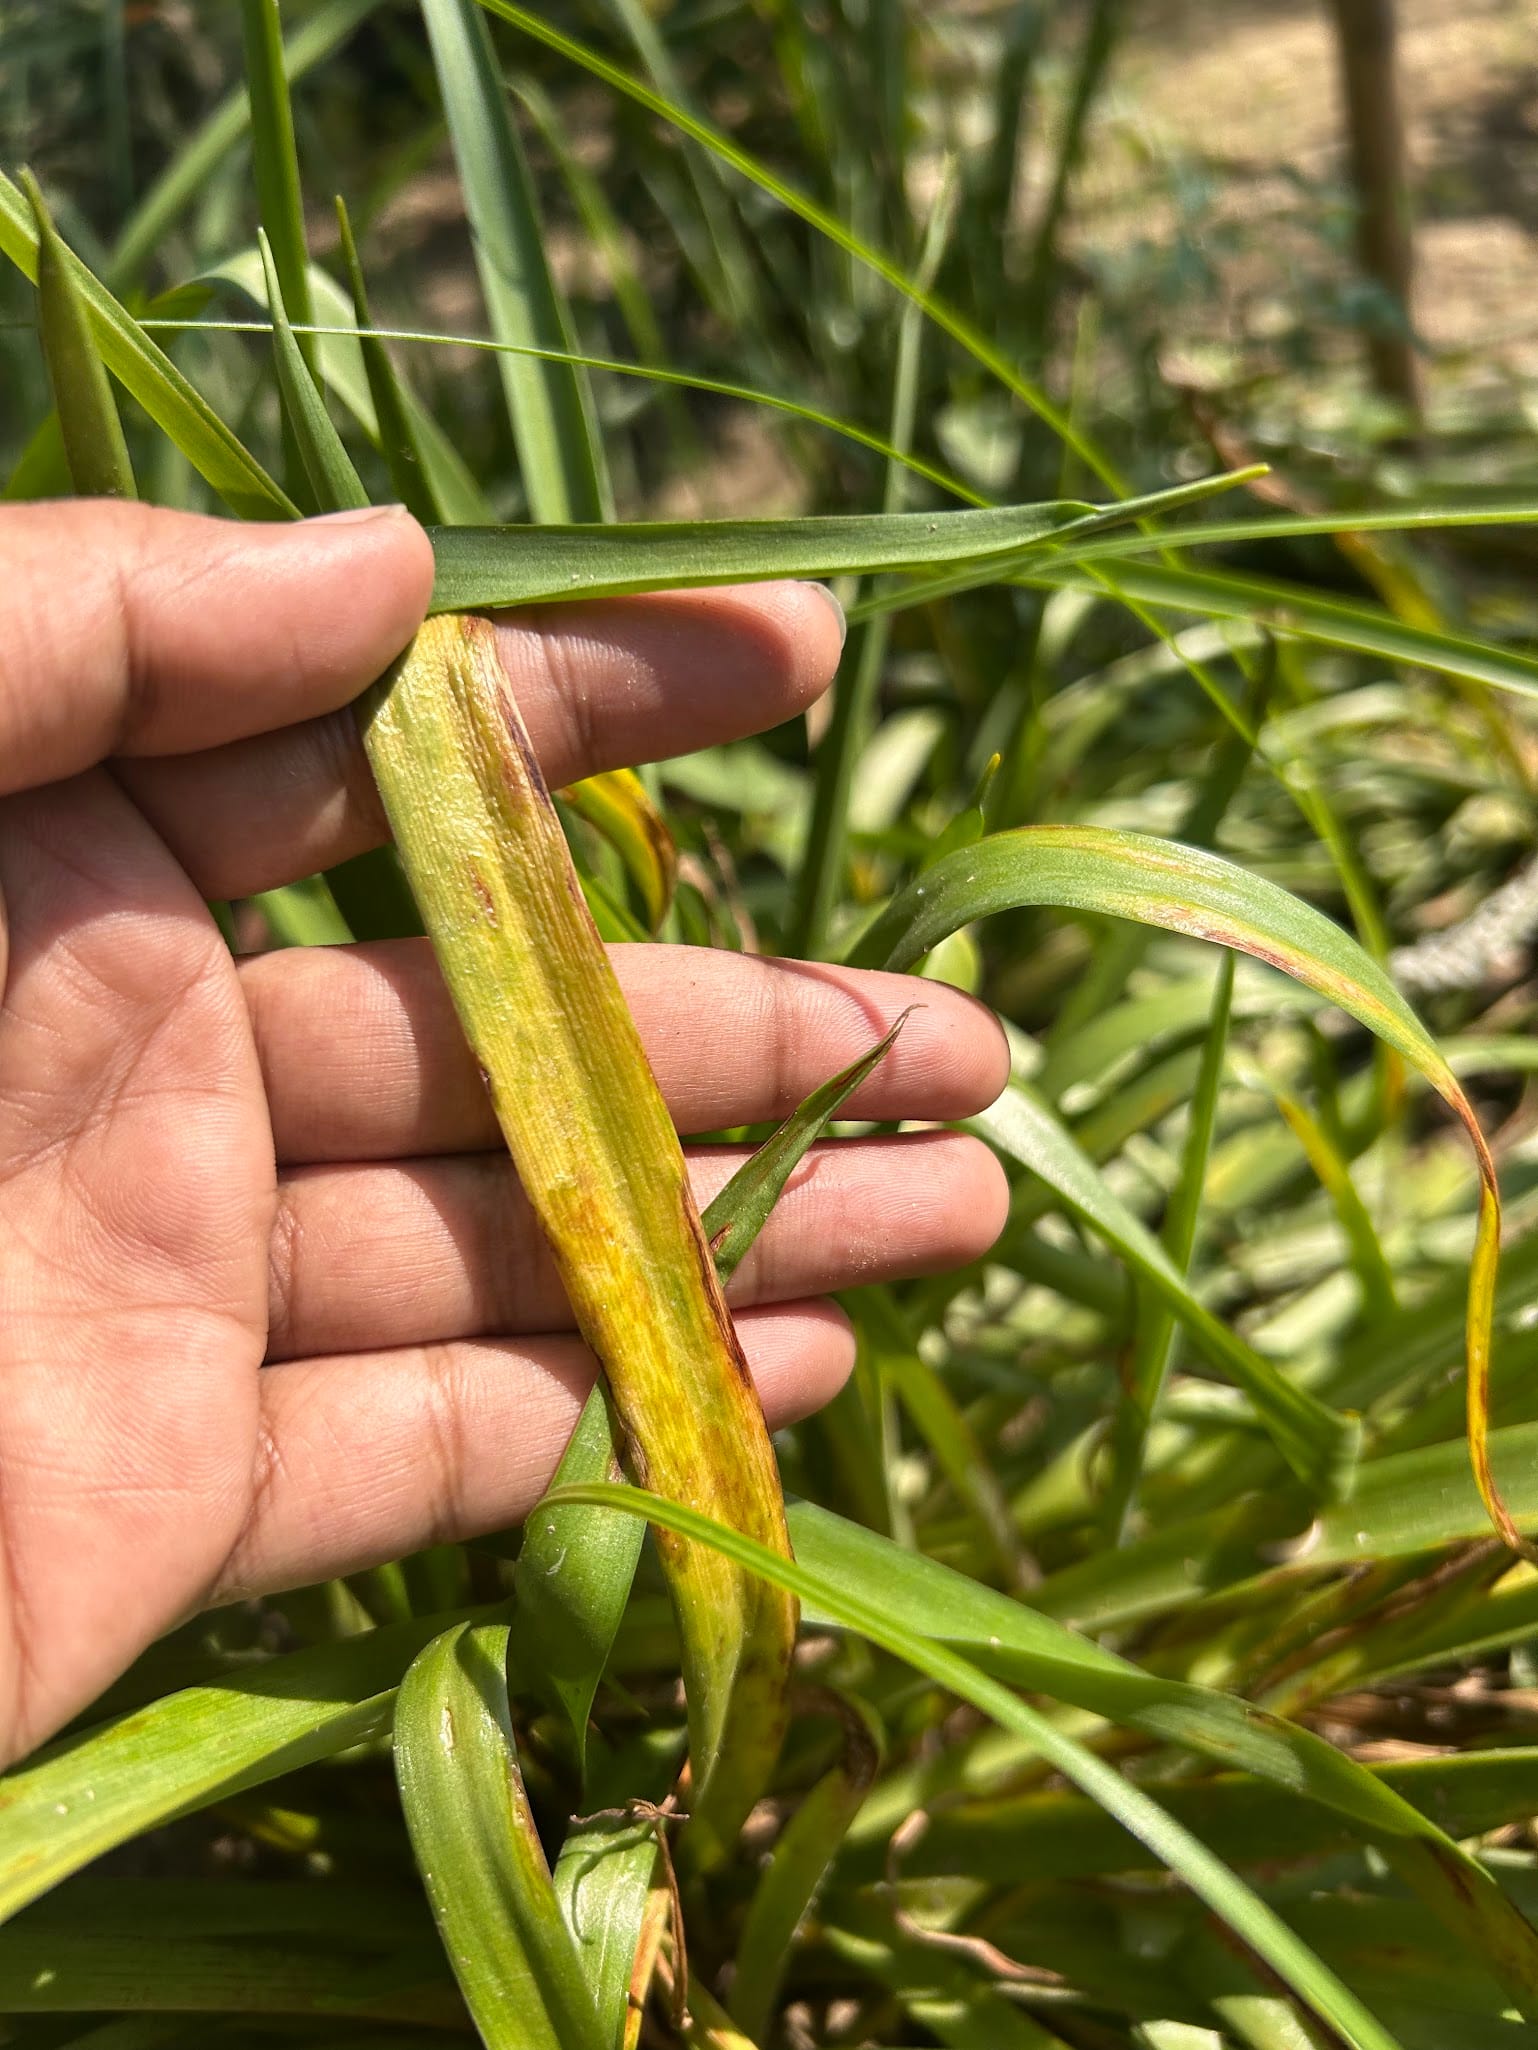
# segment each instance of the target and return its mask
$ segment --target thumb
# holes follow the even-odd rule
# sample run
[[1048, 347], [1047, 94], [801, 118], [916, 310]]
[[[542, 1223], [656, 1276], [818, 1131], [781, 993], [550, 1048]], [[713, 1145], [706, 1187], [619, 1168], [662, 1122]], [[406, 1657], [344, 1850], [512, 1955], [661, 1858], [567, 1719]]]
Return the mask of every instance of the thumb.
[[112, 501], [87, 500], [0, 507], [0, 558], [7, 572], [0, 590], [0, 793], [59, 780], [110, 754], [172, 754], [209, 747], [335, 710], [367, 686], [404, 646], [424, 616], [433, 581], [433, 553], [423, 529], [400, 507], [371, 508], [293, 524], [248, 524]]

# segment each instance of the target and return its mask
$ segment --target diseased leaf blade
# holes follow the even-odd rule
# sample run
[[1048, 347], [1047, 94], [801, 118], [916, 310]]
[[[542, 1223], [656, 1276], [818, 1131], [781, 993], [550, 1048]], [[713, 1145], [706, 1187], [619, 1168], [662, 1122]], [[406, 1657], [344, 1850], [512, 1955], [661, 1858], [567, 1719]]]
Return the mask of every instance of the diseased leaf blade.
[[[568, 849], [486, 621], [457, 618], [432, 621], [365, 704], [365, 741], [403, 862], [521, 1180], [552, 1250], [579, 1328], [599, 1359], [624, 1430], [628, 1457], [650, 1476], [743, 1522], [771, 1544], [785, 1544], [779, 1477], [761, 1407], [714, 1274], [677, 1135], [575, 878]], [[786, 1682], [795, 1632], [794, 1605], [717, 1555], [671, 1541], [662, 1548], [683, 1644], [694, 1777], [690, 1842], [703, 1862], [719, 1858], [768, 1779], [784, 1731]]]

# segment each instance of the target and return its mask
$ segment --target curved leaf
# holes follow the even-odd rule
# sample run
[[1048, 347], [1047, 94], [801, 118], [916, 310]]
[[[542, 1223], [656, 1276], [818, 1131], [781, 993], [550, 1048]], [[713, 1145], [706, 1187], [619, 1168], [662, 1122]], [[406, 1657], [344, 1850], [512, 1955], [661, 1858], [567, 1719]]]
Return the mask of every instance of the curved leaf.
[[415, 1659], [401, 1685], [394, 1723], [394, 1756], [403, 1807], [420, 1871], [448, 1956], [487, 2050], [607, 2050], [577, 1951], [561, 1914], [519, 1769], [507, 1694], [508, 1625], [464, 1623], [433, 1640]]
[[1495, 1164], [1470, 1102], [1438, 1047], [1382, 968], [1351, 937], [1318, 910], [1279, 887], [1210, 853], [1141, 834], [1092, 827], [1036, 826], [992, 836], [928, 869], [893, 900], [861, 940], [852, 958], [861, 965], [909, 968], [953, 931], [991, 913], [1027, 905], [1044, 905], [1126, 918], [1242, 951], [1284, 971], [1354, 1017], [1409, 1061], [1454, 1110], [1473, 1144], [1480, 1180], [1479, 1208], [1470, 1278], [1466, 1335], [1469, 1451], [1479, 1491], [1493, 1525], [1512, 1550], [1528, 1552], [1493, 1480], [1488, 1455], [1488, 1388], [1493, 1297], [1499, 1256], [1500, 1204]]
[[655, 933], [662, 923], [672, 899], [678, 858], [671, 831], [636, 772], [622, 768], [598, 772], [559, 792], [560, 797], [608, 839], [619, 854], [628, 875], [646, 909], [648, 931]]
[[1491, 1873], [1417, 1808], [1350, 1756], [1311, 1731], [1249, 1702], [1202, 1686], [1156, 1677], [1019, 1602], [812, 1504], [798, 1503], [788, 1513], [799, 1563], [895, 1612], [919, 1634], [955, 1646], [985, 1672], [1206, 1756], [1226, 1768], [1239, 1768], [1348, 1818], [1385, 1846], [1403, 1874], [1447, 1926], [1480, 1951], [1529, 2012], [1538, 2007], [1538, 1934], [1506, 1898]]
[[876, 1602], [681, 1505], [637, 1489], [596, 1485], [567, 1491], [558, 1499], [611, 1505], [715, 1548], [905, 1662], [1032, 1745], [1042, 1758], [1103, 1807], [1171, 1869], [1354, 2050], [1400, 2050], [1393, 2037], [1264, 1901], [1182, 1828], [1152, 1798], [966, 1658], [909, 1628], [889, 1603]]
[[58, 1743], [0, 1779], [0, 1920], [89, 1862], [145, 1830], [386, 1732], [399, 1679], [416, 1653], [452, 1619], [440, 1616], [382, 1628], [335, 1644], [286, 1655], [174, 1693]]

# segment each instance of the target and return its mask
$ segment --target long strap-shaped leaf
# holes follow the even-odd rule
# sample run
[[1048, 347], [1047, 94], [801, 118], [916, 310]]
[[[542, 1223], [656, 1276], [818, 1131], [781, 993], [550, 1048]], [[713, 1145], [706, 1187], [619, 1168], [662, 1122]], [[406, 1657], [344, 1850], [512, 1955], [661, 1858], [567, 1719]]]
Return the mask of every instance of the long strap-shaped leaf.
[[[469, 0], [422, 0], [424, 14], [472, 231], [475, 257], [493, 330], [499, 340], [557, 351], [573, 346], [565, 310], [545, 255], [543, 229], [531, 173], [509, 108], [486, 16]], [[585, 371], [577, 366], [526, 355], [503, 354], [497, 359], [530, 509], [536, 521], [603, 520], [611, 516], [608, 482]]]
[[465, 1623], [438, 1638], [417, 1657], [402, 1682], [394, 1724], [395, 1769], [417, 1861], [446, 1949], [482, 2039], [493, 2050], [604, 2050], [598, 2017], [575, 1945], [562, 1918], [522, 1778], [509, 1709], [507, 1678], [509, 1630], [505, 1622]]
[[[604, 1369], [638, 1477], [743, 1528], [778, 1554], [788, 1549], [778, 1477], [761, 1409], [730, 1321], [692, 1195], [681, 1147], [571, 867], [565, 842], [497, 653], [494, 628], [476, 617], [432, 620], [369, 701], [364, 735], [402, 858], [525, 1190], [543, 1226], [580, 1327]], [[690, 1719], [694, 1850], [707, 1860], [725, 1847], [767, 1779], [783, 1732], [785, 1686], [796, 1621], [795, 1603], [715, 1553], [670, 1536], [663, 1548], [683, 1641]]]
[[1207, 1756], [1225, 1769], [1242, 1769], [1346, 1817], [1381, 1841], [1399, 1870], [1447, 1927], [1485, 1956], [1527, 2013], [1538, 2007], [1538, 1934], [1502, 1891], [1490, 1872], [1423, 1813], [1356, 1760], [1313, 1732], [1251, 1703], [1200, 1685], [1157, 1677], [1020, 1602], [804, 1501], [789, 1512], [798, 1558], [803, 1567], [890, 1605], [915, 1632], [950, 1645], [994, 1676]]
[[908, 1628], [889, 1602], [874, 1600], [834, 1578], [767, 1551], [737, 1531], [711, 1523], [698, 1512], [639, 1490], [597, 1484], [563, 1492], [559, 1499], [607, 1504], [719, 1549], [748, 1569], [770, 1578], [844, 1628], [854, 1630], [982, 1711], [1000, 1726], [1026, 1739], [1043, 1759], [1112, 1814], [1167, 1865], [1354, 2050], [1400, 2050], [1394, 2038], [1265, 1902], [1182, 1828], [1153, 1799], [966, 1658]]
[[1356, 1018], [1415, 1067], [1456, 1113], [1474, 1148], [1481, 1186], [1470, 1280], [1466, 1336], [1469, 1447], [1476, 1481], [1493, 1526], [1511, 1548], [1530, 1556], [1494, 1481], [1488, 1454], [1488, 1393], [1493, 1295], [1499, 1255], [1500, 1205], [1496, 1168], [1472, 1106], [1434, 1041], [1386, 974], [1349, 935], [1319, 911], [1276, 885], [1207, 852], [1141, 834], [1088, 827], [1040, 826], [994, 835], [939, 862], [898, 895], [864, 936], [854, 957], [863, 964], [908, 968], [952, 932], [988, 914], [1025, 905], [1048, 905], [1131, 919], [1246, 952], [1291, 975]]
[[1073, 500], [952, 512], [829, 516], [804, 519], [434, 528], [431, 532], [437, 564], [432, 610], [458, 611], [682, 587], [878, 571], [916, 572], [939, 565], [968, 564], [967, 577], [1001, 578], [1015, 573], [1011, 558], [1053, 546], [1059, 550], [1141, 517], [1153, 517], [1229, 490], [1255, 473], [1239, 470], [1105, 507]]
[[417, 1652], [456, 1618], [441, 1615], [398, 1625], [264, 1662], [254, 1670], [231, 1670], [205, 1684], [190, 1686], [59, 1743], [0, 1780], [0, 1922], [98, 1856], [145, 1830], [387, 1732], [400, 1676]]
[[1119, 1197], [1069, 1131], [1019, 1084], [1013, 1082], [989, 1109], [969, 1121], [967, 1126], [1005, 1155], [1026, 1166], [1060, 1196], [1074, 1214], [1105, 1238], [1187, 1329], [1206, 1355], [1251, 1399], [1257, 1415], [1292, 1468], [1317, 1496], [1327, 1501], [1350, 1495], [1361, 1436], [1360, 1421], [1329, 1407], [1253, 1349], [1201, 1303], [1162, 1244]]
[[[225, 501], [239, 516], [260, 518], [293, 517], [298, 509], [143, 329], [79, 260], [66, 250], [62, 258], [85, 303], [104, 363]], [[35, 282], [38, 275], [38, 234], [28, 202], [18, 187], [0, 172], [0, 251]]]

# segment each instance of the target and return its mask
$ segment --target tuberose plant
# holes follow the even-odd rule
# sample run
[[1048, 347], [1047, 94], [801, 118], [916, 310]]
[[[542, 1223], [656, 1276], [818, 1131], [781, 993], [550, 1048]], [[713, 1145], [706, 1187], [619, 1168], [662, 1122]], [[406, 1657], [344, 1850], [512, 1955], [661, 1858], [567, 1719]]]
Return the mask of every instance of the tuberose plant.
[[[313, 261], [289, 87], [371, 13], [370, 0], [321, 0], [284, 45], [276, 0], [241, 0], [246, 86], [188, 145], [94, 272], [64, 244], [36, 179], [0, 177], [0, 252], [33, 284], [54, 415], [20, 463], [14, 494], [137, 492], [145, 447], [166, 445], [235, 517], [277, 519], [398, 495], [428, 522], [438, 562], [433, 617], [357, 710], [395, 848], [261, 903], [282, 943], [425, 929], [601, 1379], [548, 1497], [521, 1532], [340, 1585], [279, 1653], [199, 1639], [195, 1679], [129, 1675], [128, 1694], [0, 1784], [0, 2002], [22, 2042], [158, 2043], [217, 2013], [235, 2041], [431, 2043], [472, 2028], [495, 2050], [631, 2050], [631, 2045], [1286, 2046], [1526, 2042], [1538, 2020], [1534, 1871], [1525, 1844], [1485, 1847], [1538, 1809], [1538, 1750], [1510, 1743], [1391, 1761], [1359, 1758], [1326, 1705], [1519, 1644], [1538, 1625], [1538, 1588], [1519, 1527], [1538, 1516], [1528, 1238], [1501, 1269], [1498, 1173], [1464, 1078], [1529, 1057], [1474, 1021], [1440, 1045], [1388, 970], [1379, 888], [1331, 789], [1323, 694], [1298, 677], [1319, 654], [1395, 677], [1395, 718], [1533, 697], [1538, 660], [1443, 620], [1384, 571], [1376, 600], [1202, 564], [1204, 549], [1344, 533], [1374, 562], [1380, 534], [1538, 519], [1535, 501], [1429, 503], [1312, 517], [1239, 499], [1250, 467], [1134, 495], [1084, 420], [1038, 383], [1041, 336], [956, 293], [999, 202], [999, 164], [970, 165], [905, 247], [903, 81], [846, 137], [818, 99], [831, 60], [793, 9], [767, 9], [795, 108], [860, 217], [806, 195], [699, 113], [657, 21], [625, 0], [606, 10], [641, 68], [635, 75], [510, 0], [421, 0], [427, 52], [462, 187], [525, 518], [497, 522], [481, 475], [404, 376], [410, 338], [378, 325], [346, 207], [329, 269]], [[856, 1381], [791, 1447], [790, 1504], [722, 1290], [799, 1160], [890, 1045], [882, 1039], [762, 1143], [703, 1217], [603, 940], [741, 935], [750, 894], [774, 940], [809, 956], [978, 981], [1009, 1010], [1011, 977], [1041, 949], [1057, 1022], [1017, 1043], [1011, 1085], [972, 1125], [1010, 1168], [1011, 1222], [984, 1272], [854, 1295]], [[807, 763], [747, 750], [723, 810], [758, 875], [713, 896], [677, 862], [712, 770], [546, 789], [485, 616], [495, 608], [791, 575], [850, 580], [852, 632], [830, 724]], [[885, 432], [813, 403], [672, 369], [613, 212], [537, 78], [502, 73], [531, 48], [579, 68], [670, 142], [656, 167], [694, 288], [763, 381], [812, 347], [774, 298], [781, 277], [838, 270], [851, 322], [892, 371]], [[622, 371], [665, 400], [691, 381], [764, 406], [875, 465], [883, 510], [778, 519], [622, 522], [592, 379]], [[1074, 463], [1088, 495], [993, 493], [916, 432], [927, 335], [965, 364], [952, 445], [984, 379]], [[610, 266], [634, 353], [620, 364], [577, 348], [522, 135], [530, 120]], [[85, 1872], [104, 1852], [209, 1809], [285, 1872], [213, 1887]], [[151, 299], [145, 267], [249, 128], [255, 243]], [[1087, 763], [1148, 675], [1185, 691], [1208, 726], [1170, 742], [1172, 810]], [[879, 697], [909, 626], [908, 655], [976, 643], [956, 656], [958, 713]], [[1136, 622], [1141, 645], [1055, 678], [1043, 649], [1101, 608]], [[210, 402], [170, 353], [193, 331], [258, 370], [251, 404]], [[1028, 7], [1004, 47], [995, 130], [1004, 149], [1037, 55]], [[836, 57], [904, 50], [904, 9], [871, 4]], [[1053, 205], [1062, 208], [1104, 48], [1089, 41]], [[1264, 872], [1291, 834], [1309, 849], [1301, 880], [1356, 930]], [[403, 1824], [339, 1787], [392, 1761]], [[1399, 1160], [1424, 1161], [1428, 1194], [1396, 1213], [1382, 1189]], [[408, 1837], [421, 1892], [366, 1883], [367, 1842], [399, 1873]], [[1213, 851], [1245, 788], [1262, 792], [1242, 821], [1253, 865]], [[1023, 269], [1043, 296], [1057, 275], [1051, 214]], [[1247, 1245], [1290, 1263], [1286, 1288], [1254, 1278]], [[769, 818], [789, 779], [798, 813], [787, 849]], [[1452, 1166], [1432, 1099], [1463, 1129]], [[776, 224], [757, 250], [743, 193]], [[58, 2017], [133, 2015], [88, 2035]], [[295, 1886], [305, 1859], [346, 1869]]]

